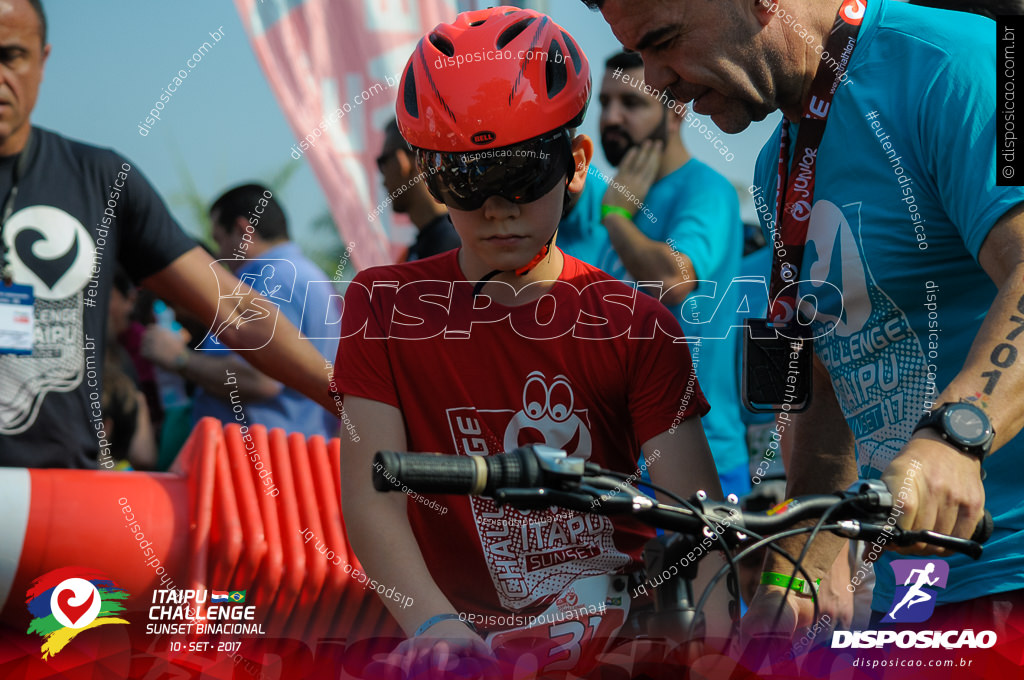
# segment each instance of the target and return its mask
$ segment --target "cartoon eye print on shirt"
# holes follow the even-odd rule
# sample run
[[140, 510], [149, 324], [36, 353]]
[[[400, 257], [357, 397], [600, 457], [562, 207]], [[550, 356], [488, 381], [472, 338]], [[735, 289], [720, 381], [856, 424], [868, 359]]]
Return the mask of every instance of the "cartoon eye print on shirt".
[[523, 391], [522, 410], [514, 414], [505, 431], [504, 446], [506, 450], [533, 443], [540, 443], [563, 449], [570, 455], [587, 459], [591, 453], [591, 438], [588, 426], [580, 416], [586, 416], [586, 410], [576, 411], [573, 390], [567, 376], [557, 375], [549, 381], [541, 371], [533, 371], [528, 375]]
[[560, 375], [554, 378], [550, 387], [546, 384], [543, 373], [534, 370], [529, 376], [523, 391], [523, 405], [524, 411], [532, 420], [538, 420], [543, 417], [545, 413], [555, 422], [564, 422], [572, 414], [573, 398], [572, 390], [566, 378]]

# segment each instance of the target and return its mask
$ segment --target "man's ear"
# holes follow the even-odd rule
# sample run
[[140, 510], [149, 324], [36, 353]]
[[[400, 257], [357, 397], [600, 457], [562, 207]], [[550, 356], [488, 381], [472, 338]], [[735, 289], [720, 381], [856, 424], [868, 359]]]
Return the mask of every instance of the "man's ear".
[[773, 0], [747, 0], [752, 3], [751, 9], [762, 27], [767, 26], [776, 15], [773, 9], [777, 9], [777, 3]]
[[574, 177], [568, 186], [568, 190], [573, 193], [577, 193], [582, 192], [584, 187], [587, 173], [594, 151], [594, 145], [591, 139], [586, 135], [581, 134], [576, 136], [572, 143], [573, 159], [576, 170]]
[[242, 234], [246, 233], [246, 227], [251, 226], [249, 220], [242, 216], [237, 216], [228, 235], [234, 239], [241, 239]]
[[398, 164], [402, 177], [409, 178], [417, 174], [418, 172], [414, 158], [411, 152], [406, 149], [398, 149], [395, 153], [395, 157]]

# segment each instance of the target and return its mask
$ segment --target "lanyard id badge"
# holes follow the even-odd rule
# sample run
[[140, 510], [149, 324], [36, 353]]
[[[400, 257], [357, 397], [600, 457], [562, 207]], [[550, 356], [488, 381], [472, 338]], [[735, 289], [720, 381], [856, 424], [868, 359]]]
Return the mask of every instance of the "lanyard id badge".
[[[810, 405], [813, 362], [813, 343], [809, 325], [798, 320], [799, 292], [804, 252], [813, 204], [817, 156], [834, 96], [846, 71], [848, 61], [842, 61], [834, 71], [824, 61], [820, 64], [811, 85], [810, 97], [804, 108], [795, 144], [791, 172], [789, 163], [791, 140], [788, 120], [784, 118], [781, 131], [775, 218], [770, 231], [778, 231], [772, 240], [773, 256], [770, 282], [768, 319], [746, 319], [743, 352], [742, 394], [745, 407], [757, 413], [805, 410]], [[852, 53], [866, 9], [866, 0], [845, 0], [839, 10], [826, 45], [828, 54]]]
[[0, 354], [32, 354], [35, 320], [34, 315], [34, 295], [31, 286], [0, 282]]
[[30, 129], [29, 136], [15, 164], [10, 192], [5, 200], [0, 218], [0, 354], [14, 354], [31, 355], [33, 346], [35, 322], [34, 307], [34, 294], [31, 286], [13, 283], [13, 269], [8, 261], [7, 246], [3, 237], [3, 229], [12, 214], [18, 194], [20, 180], [24, 173], [29, 161], [33, 136]]

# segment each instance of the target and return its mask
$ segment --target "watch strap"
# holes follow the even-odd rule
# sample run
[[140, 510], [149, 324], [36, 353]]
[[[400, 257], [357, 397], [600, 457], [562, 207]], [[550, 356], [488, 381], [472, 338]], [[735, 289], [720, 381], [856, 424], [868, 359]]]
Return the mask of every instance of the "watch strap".
[[[934, 410], [923, 415], [914, 428], [912, 434], [922, 429], [935, 429], [945, 442], [965, 454], [976, 457], [982, 463], [990, 451], [995, 434], [987, 414], [979, 407], [969, 402], [962, 401], [944, 403]], [[951, 405], [963, 404], [975, 409], [982, 415], [989, 424], [990, 435], [986, 442], [976, 445], [969, 445], [957, 439], [946, 429], [943, 416]]]

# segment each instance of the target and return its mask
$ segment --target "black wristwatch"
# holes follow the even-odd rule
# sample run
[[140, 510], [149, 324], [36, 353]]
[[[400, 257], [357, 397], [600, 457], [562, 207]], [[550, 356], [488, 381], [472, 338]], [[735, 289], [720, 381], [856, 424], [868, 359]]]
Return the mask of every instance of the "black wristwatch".
[[970, 403], [964, 402], [944, 403], [937, 409], [923, 416], [914, 429], [915, 434], [919, 429], [932, 428], [948, 443], [965, 453], [977, 457], [981, 462], [989, 454], [995, 435], [994, 430], [988, 417], [982, 409]]

